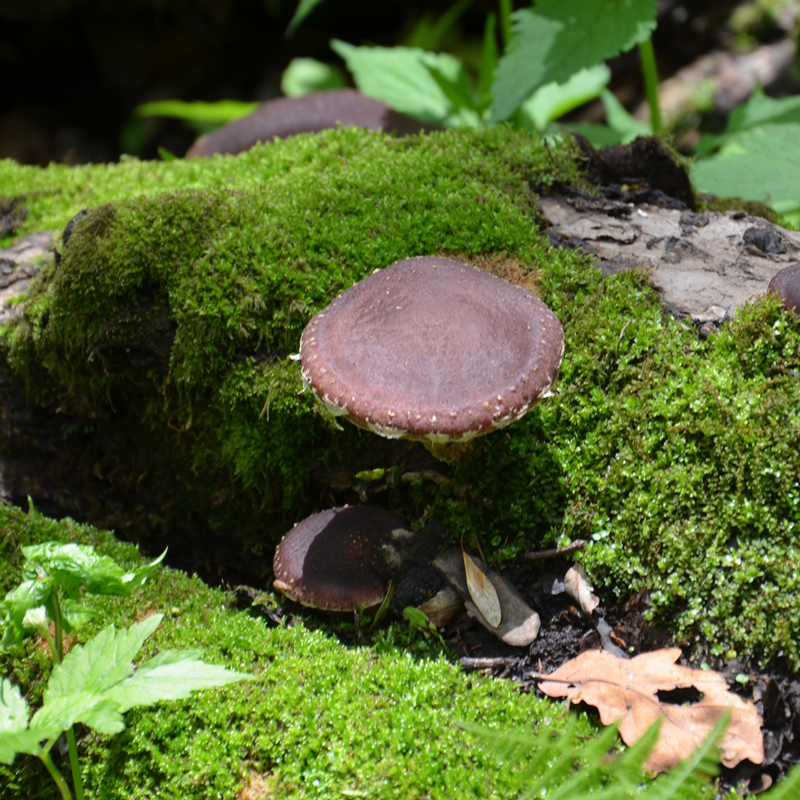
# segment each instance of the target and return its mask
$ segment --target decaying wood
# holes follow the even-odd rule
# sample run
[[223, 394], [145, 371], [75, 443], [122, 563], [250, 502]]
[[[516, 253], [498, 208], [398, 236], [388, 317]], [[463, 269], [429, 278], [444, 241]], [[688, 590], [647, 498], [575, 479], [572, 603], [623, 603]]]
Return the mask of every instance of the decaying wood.
[[492, 584], [498, 597], [503, 618], [497, 627], [490, 625], [472, 601], [467, 583], [462, 552], [460, 547], [453, 547], [441, 554], [432, 564], [451, 584], [463, 597], [468, 614], [485, 628], [507, 644], [519, 647], [526, 646], [535, 640], [540, 628], [540, 620], [538, 614], [527, 605], [512, 584], [495, 571], [488, 568], [485, 562], [473, 557], [474, 562]]
[[730, 319], [747, 301], [764, 295], [773, 276], [789, 264], [800, 261], [800, 232], [790, 231], [741, 211], [697, 213], [673, 208], [663, 208], [645, 203], [640, 205], [577, 196], [540, 198], [539, 207], [564, 242], [578, 245], [595, 255], [604, 276], [637, 266], [645, 269], [668, 310], [679, 318], [690, 317], [693, 322], [718, 324]]

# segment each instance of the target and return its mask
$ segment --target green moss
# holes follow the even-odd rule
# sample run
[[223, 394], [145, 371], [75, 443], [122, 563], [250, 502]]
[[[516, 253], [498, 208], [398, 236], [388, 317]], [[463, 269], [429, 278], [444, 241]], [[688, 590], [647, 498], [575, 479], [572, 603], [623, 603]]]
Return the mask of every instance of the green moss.
[[[268, 628], [262, 620], [231, 608], [229, 594], [208, 588], [195, 578], [165, 568], [131, 598], [88, 598], [99, 617], [79, 632], [83, 641], [109, 623], [127, 625], [138, 616], [155, 610], [166, 615], [165, 620], [145, 647], [145, 658], [161, 647], [200, 648], [206, 661], [260, 675], [260, 681], [200, 693], [192, 700], [127, 712], [125, 732], [111, 738], [77, 733], [88, 797], [131, 800], [232, 798], [252, 772], [264, 776], [274, 797], [328, 798], [362, 793], [371, 798], [507, 797], [512, 778], [498, 769], [497, 758], [456, 725], [458, 721], [497, 730], [532, 730], [543, 723], [560, 732], [567, 721], [560, 706], [518, 692], [512, 683], [467, 675], [441, 657], [428, 657], [401, 646], [406, 637], [397, 625], [376, 635], [370, 645], [348, 648], [326, 634], [302, 627]], [[20, 544], [48, 540], [88, 543], [127, 566], [139, 560], [134, 547], [117, 543], [111, 534], [68, 521], [59, 523], [0, 504], [0, 588], [4, 593], [19, 580]], [[0, 767], [0, 794], [9, 800], [57, 797], [57, 791], [37, 759], [19, 755], [12, 767]], [[0, 657], [2, 671], [25, 689], [30, 702], [37, 706], [48, 664], [33, 642], [21, 658]], [[593, 735], [586, 718], [580, 720], [580, 735]]]

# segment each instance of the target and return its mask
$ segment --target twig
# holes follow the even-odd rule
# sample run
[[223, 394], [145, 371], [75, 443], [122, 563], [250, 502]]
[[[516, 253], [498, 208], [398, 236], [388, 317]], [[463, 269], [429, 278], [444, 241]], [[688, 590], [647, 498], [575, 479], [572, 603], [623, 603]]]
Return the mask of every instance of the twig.
[[458, 662], [463, 666], [465, 670], [470, 670], [493, 669], [508, 666], [507, 659], [503, 657], [462, 657]]
[[584, 548], [586, 544], [585, 540], [579, 539], [574, 541], [569, 546], [536, 552], [529, 552], [524, 554], [523, 558], [528, 561], [539, 561], [570, 554], [571, 553]]

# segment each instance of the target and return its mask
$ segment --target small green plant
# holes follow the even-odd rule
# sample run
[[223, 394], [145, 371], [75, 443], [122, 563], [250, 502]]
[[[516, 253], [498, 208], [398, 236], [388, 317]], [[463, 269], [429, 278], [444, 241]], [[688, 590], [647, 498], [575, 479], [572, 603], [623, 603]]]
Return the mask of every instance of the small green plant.
[[83, 645], [74, 645], [65, 656], [62, 637], [94, 615], [78, 603], [82, 588], [89, 594], [124, 596], [143, 584], [164, 557], [166, 551], [155, 561], [131, 572], [125, 572], [113, 559], [97, 554], [91, 546], [50, 542], [21, 548], [26, 559], [23, 574], [24, 580], [0, 602], [1, 651], [18, 649], [26, 636], [38, 633], [47, 644], [55, 664], [44, 693], [44, 703], [31, 717], [28, 703], [12, 682], [3, 676], [0, 686], [0, 762], [11, 764], [18, 752], [40, 757], [56, 783], [64, 800], [72, 800], [71, 790], [49, 754], [63, 732], [66, 737], [76, 800], [85, 798], [73, 725], [80, 722], [102, 735], [113, 735], [125, 729], [123, 714], [130, 708], [189, 697], [190, 692], [250, 679], [254, 677], [202, 662], [198, 651], [163, 650], [132, 672], [131, 666], [146, 638], [154, 632], [164, 616], [156, 613], [120, 632], [111, 624]]

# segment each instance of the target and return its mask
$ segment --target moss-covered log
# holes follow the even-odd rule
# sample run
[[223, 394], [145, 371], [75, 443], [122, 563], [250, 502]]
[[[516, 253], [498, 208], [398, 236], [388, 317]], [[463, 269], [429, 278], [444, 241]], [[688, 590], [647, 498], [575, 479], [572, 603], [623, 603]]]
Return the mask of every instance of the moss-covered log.
[[[583, 254], [553, 250], [543, 236], [534, 198], [544, 187], [580, 183], [581, 158], [569, 143], [548, 150], [533, 136], [500, 128], [396, 140], [347, 129], [268, 145], [237, 157], [187, 165], [120, 165], [85, 181], [101, 203], [74, 224], [59, 265], [44, 275], [28, 300], [24, 320], [4, 336], [12, 368], [42, 390], [41, 369], [64, 407], [111, 430], [125, 422], [139, 446], [138, 462], [178, 477], [172, 502], [201, 509], [209, 526], [226, 532], [242, 551], [268, 550], [291, 522], [307, 511], [369, 493], [413, 523], [433, 514], [459, 534], [477, 535], [498, 559], [508, 558], [525, 546], [577, 535], [590, 540], [584, 560], [605, 592], [645, 592], [682, 641], [700, 640], [715, 653], [756, 654], [800, 665], [799, 561], [794, 536], [800, 522], [800, 324], [771, 300], [749, 306], [717, 336], [701, 342], [693, 329], [667, 316], [642, 273], [630, 272], [604, 279]], [[567, 347], [556, 395], [509, 429], [485, 437], [445, 483], [400, 480], [417, 451], [385, 447], [368, 434], [349, 428], [339, 430], [303, 390], [293, 354], [307, 319], [352, 282], [398, 259], [428, 253], [455, 255], [536, 287], [564, 325]], [[53, 171], [73, 205], [47, 195], [32, 202], [33, 222], [65, 221], [83, 205], [84, 192]], [[41, 174], [13, 173], [20, 192], [35, 189]], [[383, 478], [366, 487], [357, 472], [384, 467]], [[159, 193], [167, 180], [178, 190]]]

